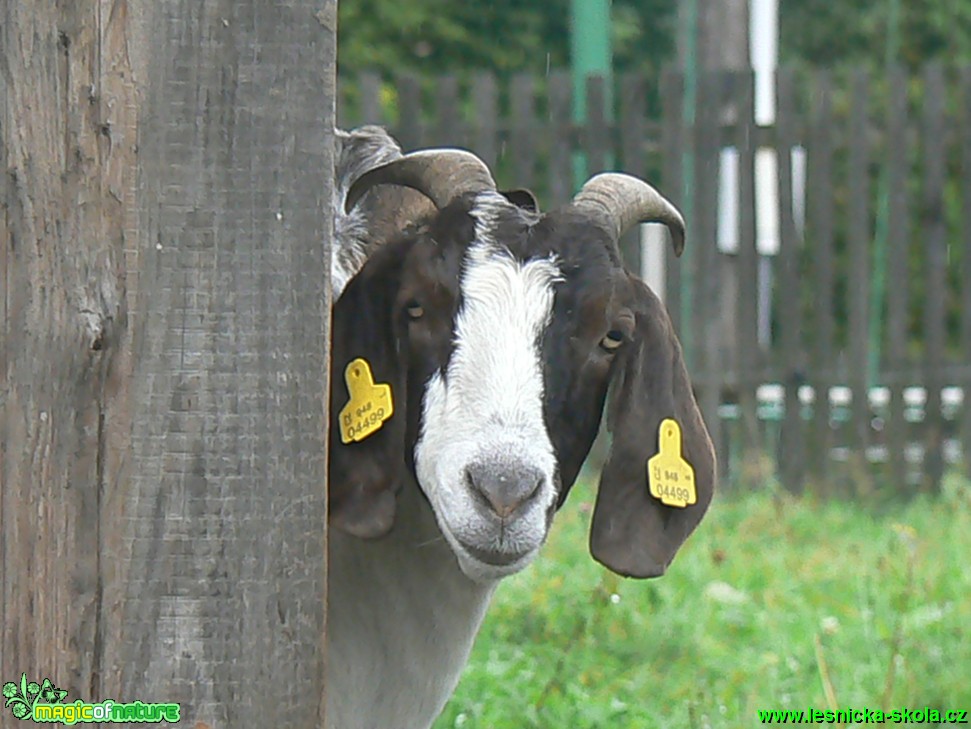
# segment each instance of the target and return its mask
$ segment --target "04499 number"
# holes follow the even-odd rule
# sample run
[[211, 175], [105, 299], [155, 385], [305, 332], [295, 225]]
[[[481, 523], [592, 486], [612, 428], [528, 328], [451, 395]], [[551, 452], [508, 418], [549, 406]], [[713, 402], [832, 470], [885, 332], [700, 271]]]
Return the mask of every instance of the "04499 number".
[[656, 488], [657, 493], [656, 496], [684, 502], [690, 501], [691, 495], [690, 491], [686, 488], [678, 486], [674, 486], [666, 484], [658, 484]]
[[372, 408], [370, 403], [357, 409], [352, 413], [345, 413], [343, 424], [348, 435], [352, 438], [368, 432], [383, 421], [385, 412], [383, 407]]

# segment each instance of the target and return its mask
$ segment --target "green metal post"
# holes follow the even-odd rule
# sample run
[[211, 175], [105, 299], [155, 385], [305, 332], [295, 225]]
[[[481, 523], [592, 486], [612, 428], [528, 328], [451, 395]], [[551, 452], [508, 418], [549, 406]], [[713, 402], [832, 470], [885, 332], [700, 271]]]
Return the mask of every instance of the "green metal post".
[[[611, 0], [571, 0], [571, 58], [573, 89], [573, 119], [576, 124], [583, 125], [587, 119], [586, 96], [586, 86], [588, 77], [599, 75], [606, 79], [606, 114], [610, 117], [612, 108], [612, 89], [611, 78], [612, 62], [611, 39]], [[581, 152], [573, 154], [573, 162], [575, 190], [579, 188], [587, 178], [587, 167], [585, 155]]]

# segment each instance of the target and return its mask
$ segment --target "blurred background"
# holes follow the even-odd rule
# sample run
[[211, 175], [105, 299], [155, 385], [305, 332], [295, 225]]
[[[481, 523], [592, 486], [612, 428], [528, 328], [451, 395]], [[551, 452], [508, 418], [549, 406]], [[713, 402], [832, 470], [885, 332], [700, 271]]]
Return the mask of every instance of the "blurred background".
[[647, 225], [623, 243], [625, 257], [666, 301], [685, 349], [696, 392], [719, 453], [722, 488], [710, 514], [662, 580], [625, 583], [597, 568], [586, 553], [586, 523], [596, 479], [596, 458], [557, 523], [543, 560], [502, 587], [465, 679], [437, 727], [757, 726], [759, 709], [906, 708], [971, 709], [971, 570], [971, 393], [971, 4], [940, 0], [556, 0], [545, 3], [364, 0], [339, 5], [339, 124], [384, 123], [407, 149], [449, 145], [471, 148], [493, 167], [502, 186], [530, 186], [547, 209], [567, 201], [589, 175], [608, 168], [643, 176], [680, 206], [688, 222], [688, 245], [681, 260], [669, 256], [663, 232]]

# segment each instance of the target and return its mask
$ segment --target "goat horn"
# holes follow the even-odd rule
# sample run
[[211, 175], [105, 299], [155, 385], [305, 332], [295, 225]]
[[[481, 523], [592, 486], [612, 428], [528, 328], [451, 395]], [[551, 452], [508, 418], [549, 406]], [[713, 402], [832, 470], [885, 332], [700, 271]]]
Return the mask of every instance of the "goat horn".
[[458, 196], [468, 192], [495, 191], [496, 185], [490, 171], [484, 162], [471, 152], [457, 149], [438, 148], [416, 151], [369, 171], [356, 180], [348, 191], [345, 202], [345, 210], [350, 211], [362, 196], [373, 186], [385, 184], [404, 186], [417, 190], [429, 198], [437, 208], [441, 209]]
[[573, 206], [585, 212], [602, 224], [616, 241], [634, 224], [640, 222], [657, 222], [665, 224], [670, 231], [675, 255], [680, 256], [684, 250], [685, 227], [684, 220], [676, 207], [649, 184], [635, 177], [619, 173], [601, 173], [589, 179], [573, 199]]

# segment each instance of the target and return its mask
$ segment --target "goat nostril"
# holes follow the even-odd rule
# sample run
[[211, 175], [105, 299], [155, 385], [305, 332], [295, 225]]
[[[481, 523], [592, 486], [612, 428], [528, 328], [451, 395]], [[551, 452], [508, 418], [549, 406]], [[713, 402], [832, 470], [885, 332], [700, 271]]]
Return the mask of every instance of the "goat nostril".
[[514, 468], [485, 464], [475, 464], [465, 469], [465, 482], [477, 499], [501, 518], [507, 518], [528, 502], [537, 496], [544, 481], [542, 474], [535, 469], [521, 466]]

